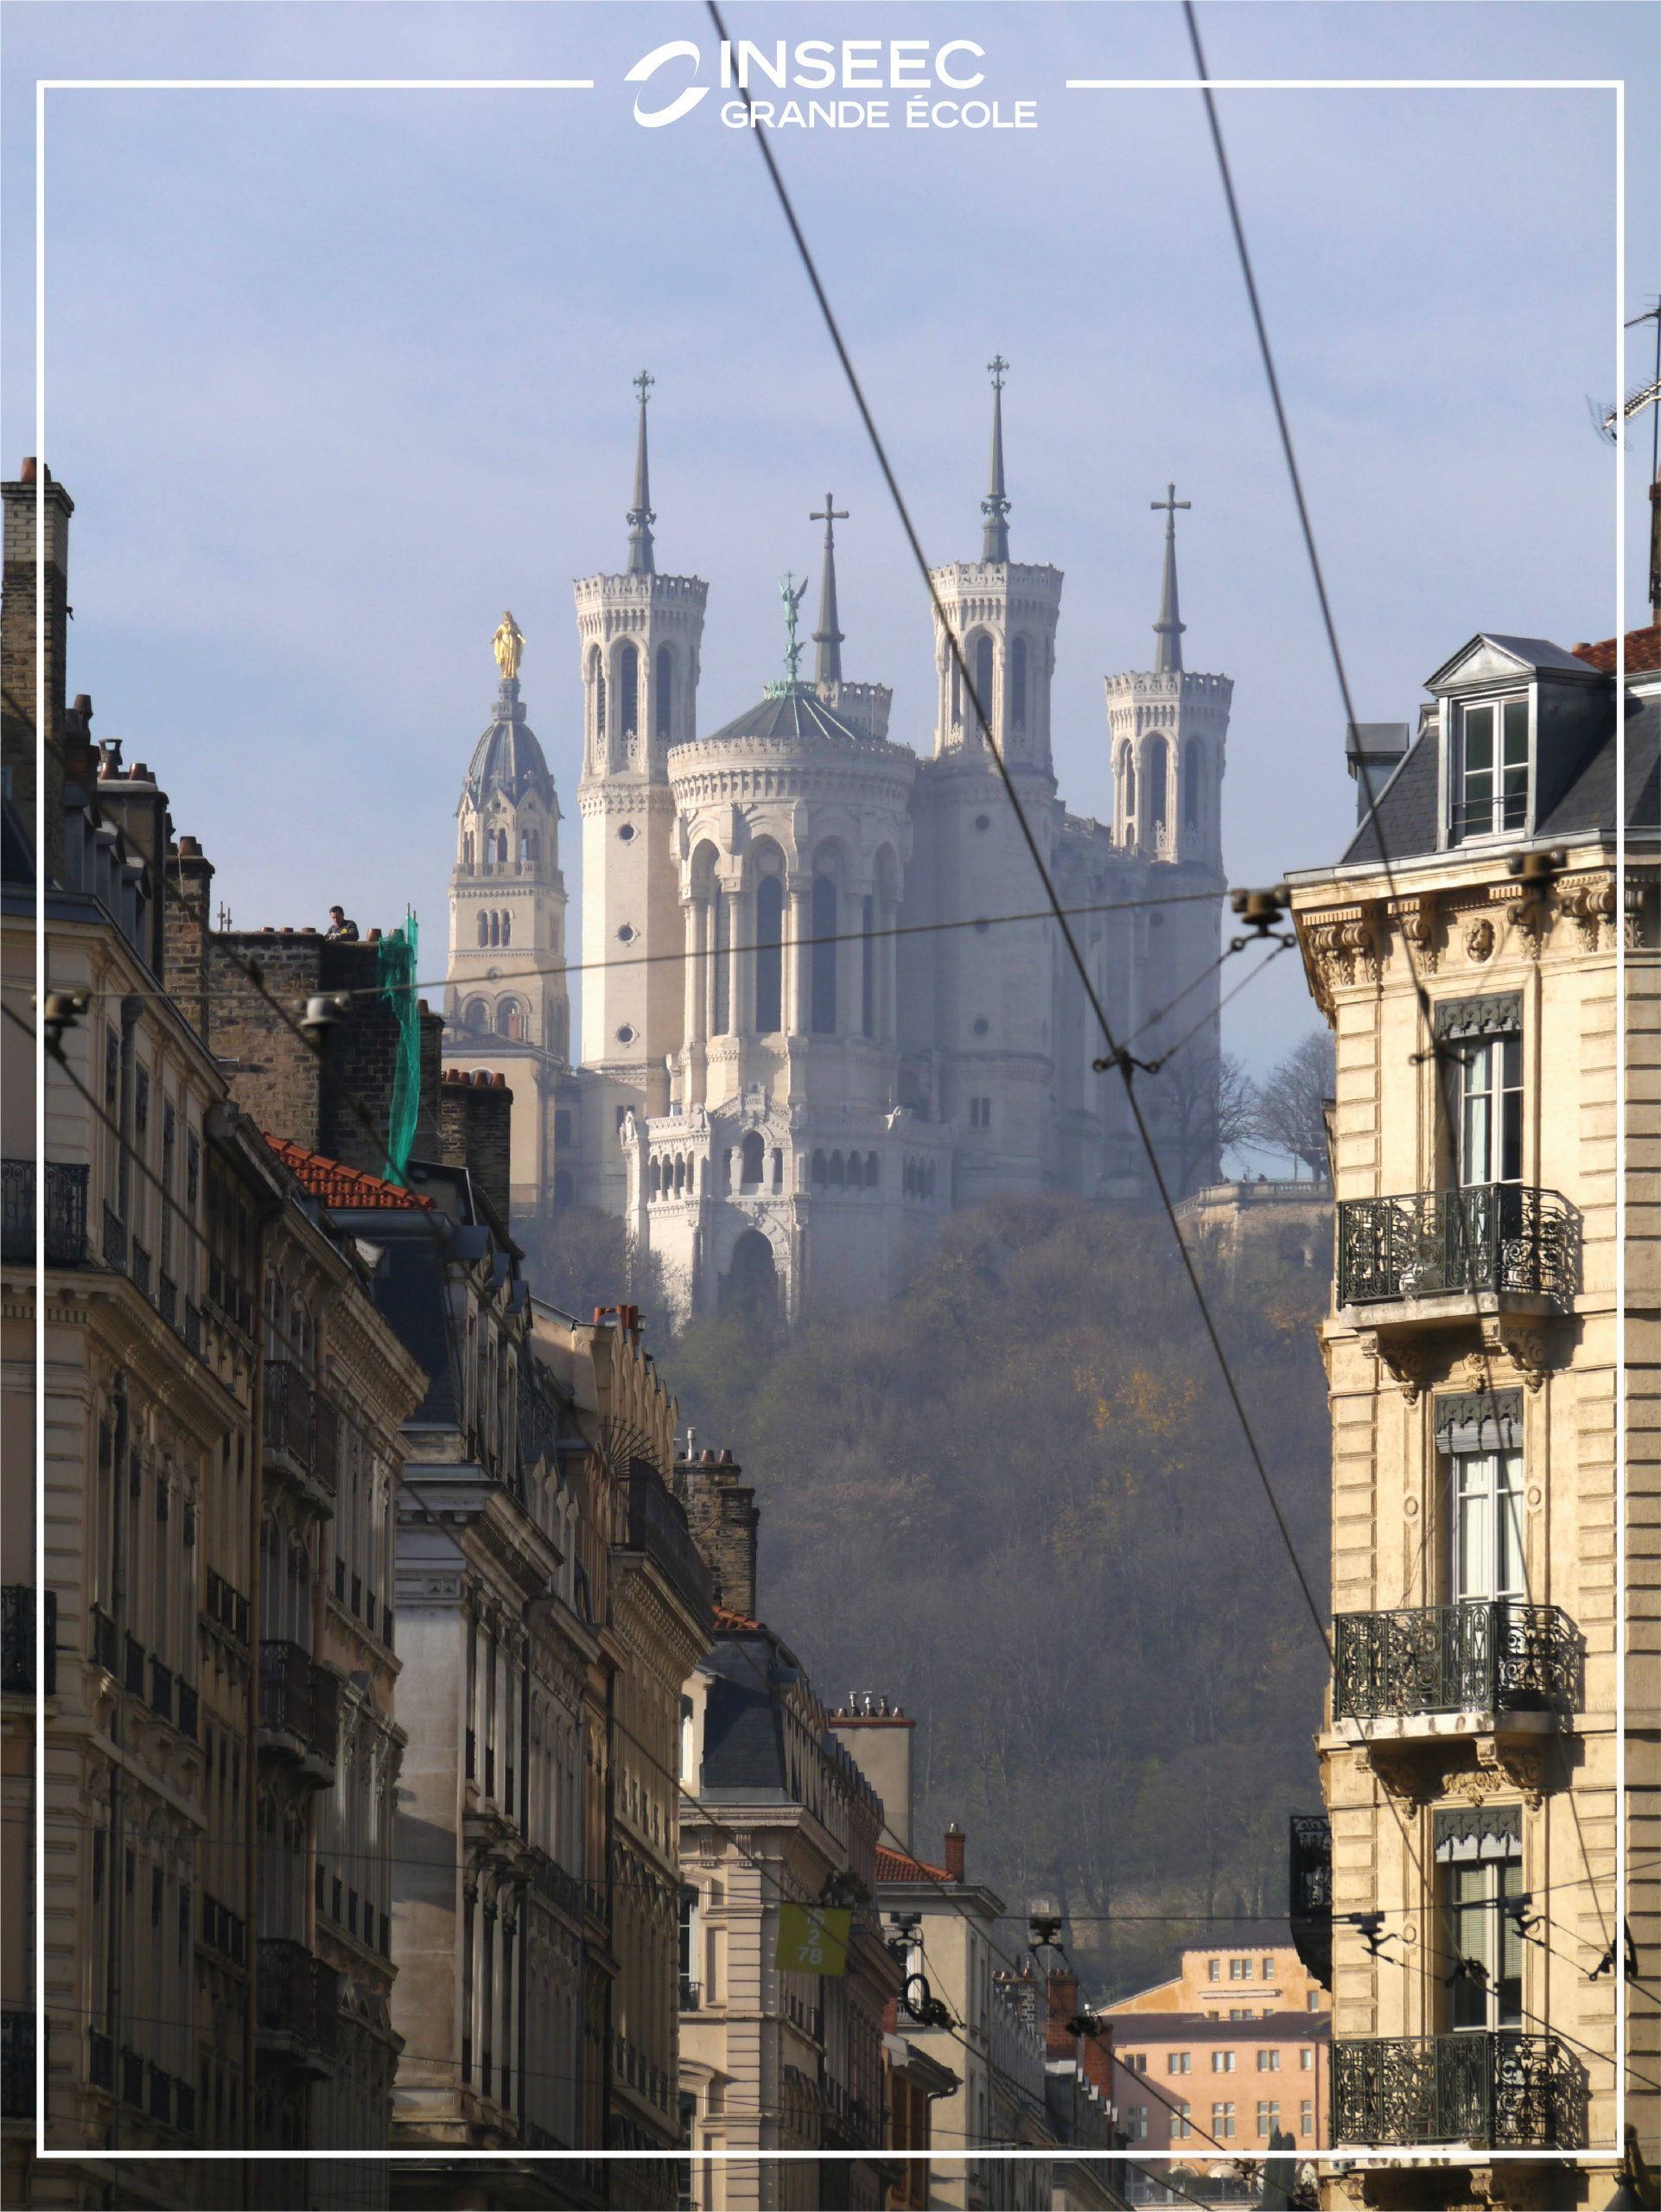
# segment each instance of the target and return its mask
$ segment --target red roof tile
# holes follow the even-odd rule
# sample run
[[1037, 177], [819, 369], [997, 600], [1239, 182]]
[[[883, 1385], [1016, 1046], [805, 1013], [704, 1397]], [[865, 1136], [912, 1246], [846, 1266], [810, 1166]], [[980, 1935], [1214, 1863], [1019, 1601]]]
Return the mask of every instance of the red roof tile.
[[922, 1879], [945, 1883], [951, 1879], [945, 1869], [923, 1862], [903, 1853], [879, 1847], [876, 1853], [876, 1878], [879, 1882], [912, 1882]]
[[378, 1208], [431, 1209], [433, 1202], [377, 1177], [324, 1157], [288, 1141], [267, 1135], [267, 1146], [307, 1192], [328, 1206], [345, 1210]]
[[765, 1632], [762, 1624], [716, 1603], [712, 1609], [716, 1628], [744, 1633], [757, 1633]]
[[[1661, 624], [1655, 624], [1626, 633], [1626, 671], [1628, 677], [1661, 671]], [[1574, 654], [1601, 672], [1613, 673], [1615, 668], [1617, 640], [1613, 638], [1594, 644], [1579, 643], [1571, 649]]]

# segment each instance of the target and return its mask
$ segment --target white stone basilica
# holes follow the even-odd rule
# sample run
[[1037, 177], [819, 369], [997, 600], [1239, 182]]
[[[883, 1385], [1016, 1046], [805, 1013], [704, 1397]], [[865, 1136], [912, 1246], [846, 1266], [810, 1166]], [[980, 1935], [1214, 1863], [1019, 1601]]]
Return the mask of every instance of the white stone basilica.
[[[793, 596], [785, 673], [754, 705], [705, 736], [696, 723], [706, 582], [657, 570], [650, 508], [644, 374], [627, 567], [575, 584], [583, 705], [581, 1056], [570, 1054], [565, 910], [554, 785], [520, 701], [516, 646], [462, 786], [452, 887], [445, 1054], [449, 1065], [503, 1073], [513, 1091], [512, 1205], [522, 1223], [582, 1203], [624, 1215], [638, 1247], [658, 1255], [678, 1314], [712, 1310], [732, 1297], [781, 1300], [786, 1312], [881, 1300], [902, 1283], [908, 1256], [946, 1211], [999, 1193], [1070, 1192], [1091, 1201], [1137, 1203], [1149, 1185], [1117, 1073], [1094, 1067], [1104, 1047], [1043, 892], [990, 748], [999, 748], [1118, 1040], [1144, 1060], [1187, 1039], [1163, 1072], [1135, 1079], [1174, 1192], [1214, 1179], [1222, 782], [1231, 680], [1183, 670], [1170, 493], [1155, 669], [1105, 679], [1114, 824], [1068, 813], [1052, 773], [1051, 693], [1062, 574], [1010, 559], [998, 359], [980, 557], [934, 570], [936, 695], [932, 739], [914, 749], [892, 734], [889, 688], [843, 678], [836, 588], [833, 499], [827, 494], [813, 680], [799, 676]], [[945, 626], [960, 639], [965, 685]]]

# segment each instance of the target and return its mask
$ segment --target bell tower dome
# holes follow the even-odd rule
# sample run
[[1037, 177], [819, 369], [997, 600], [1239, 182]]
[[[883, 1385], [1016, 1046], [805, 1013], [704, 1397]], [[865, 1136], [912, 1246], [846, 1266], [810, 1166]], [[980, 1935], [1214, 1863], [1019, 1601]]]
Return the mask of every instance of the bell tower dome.
[[517, 1215], [534, 1215], [546, 1207], [551, 1173], [552, 1091], [570, 1058], [570, 1013], [565, 976], [566, 893], [558, 859], [559, 804], [540, 744], [526, 721], [518, 674], [525, 639], [507, 612], [493, 640], [500, 679], [490, 722], [474, 749], [458, 804], [456, 843], [451, 877], [449, 946], [444, 1001], [446, 1060], [467, 1071], [503, 1072], [514, 1095], [511, 1176], [512, 1208]]

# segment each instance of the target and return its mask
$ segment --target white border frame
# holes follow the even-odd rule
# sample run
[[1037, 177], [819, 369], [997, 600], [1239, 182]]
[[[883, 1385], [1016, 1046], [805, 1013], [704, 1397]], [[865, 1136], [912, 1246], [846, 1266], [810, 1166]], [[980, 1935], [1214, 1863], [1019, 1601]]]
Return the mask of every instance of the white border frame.
[[[1627, 1055], [1626, 1033], [1626, 971], [1624, 896], [1626, 861], [1624, 709], [1626, 692], [1626, 423], [1617, 397], [1615, 423], [1616, 874], [1622, 897], [1615, 918], [1615, 1399], [1616, 1757], [1615, 1880], [1619, 1921], [1626, 1919], [1626, 1497], [1627, 1419], [1626, 1358]], [[594, 91], [594, 79], [41, 79], [35, 80], [35, 182], [36, 775], [36, 1006], [43, 1009], [47, 993], [43, 816], [46, 737], [39, 707], [45, 696], [46, 315], [46, 94], [50, 91], [188, 92], [239, 91], [468, 92]], [[868, 2160], [869, 2151], [396, 2150], [49, 2149], [46, 2145], [48, 2021], [46, 1956], [41, 1921], [46, 1847], [46, 1722], [43, 1694], [37, 1694], [35, 1772], [35, 2158], [96, 2167], [141, 2160], [239, 2162], [260, 2159], [503, 2164], [670, 2158], [712, 2164]], [[1615, 392], [1625, 391], [1626, 132], [1624, 79], [1066, 79], [1066, 92], [1436, 91], [1613, 92], [1615, 103]], [[1352, 2165], [1367, 2159], [1411, 2171], [1471, 2164], [1572, 2162], [1625, 2156], [1626, 2097], [1626, 1980], [1624, 1944], [1615, 1941], [1614, 1997], [1615, 2142], [1572, 2152], [1445, 2149], [1441, 2146], [1358, 2146], [1299, 2152], [1297, 2164]], [[45, 1529], [46, 1413], [45, 1205], [36, 1207], [36, 1591], [47, 1590]], [[1106, 2150], [1079, 2153], [1055, 2148], [940, 2152], [944, 2158], [1078, 2164], [1187, 2162], [1204, 2152]], [[46, 1053], [37, 1050], [35, 1090], [37, 1161], [46, 1144]], [[45, 1605], [35, 1605], [35, 1682], [45, 1683]]]

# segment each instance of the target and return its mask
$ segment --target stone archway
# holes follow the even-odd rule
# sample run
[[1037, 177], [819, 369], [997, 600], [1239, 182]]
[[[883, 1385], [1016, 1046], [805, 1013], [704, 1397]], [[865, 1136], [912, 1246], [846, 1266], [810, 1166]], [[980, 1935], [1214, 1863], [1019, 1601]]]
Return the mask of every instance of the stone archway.
[[746, 1229], [735, 1243], [727, 1272], [719, 1280], [718, 1304], [721, 1313], [742, 1313], [764, 1320], [775, 1317], [779, 1304], [779, 1278], [773, 1249], [767, 1237], [755, 1229]]

